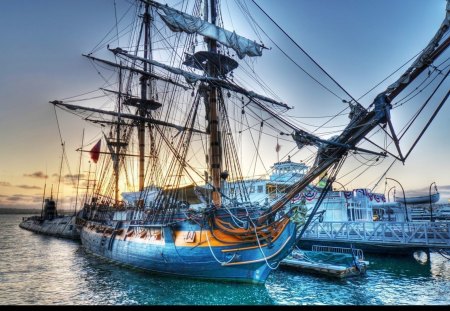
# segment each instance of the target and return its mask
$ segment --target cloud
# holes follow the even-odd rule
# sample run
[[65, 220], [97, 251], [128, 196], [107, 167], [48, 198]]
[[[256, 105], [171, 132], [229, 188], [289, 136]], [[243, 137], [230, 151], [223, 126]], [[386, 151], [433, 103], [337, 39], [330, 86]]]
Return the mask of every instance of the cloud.
[[35, 172], [31, 174], [24, 174], [25, 177], [39, 178], [40, 179], [48, 178], [48, 175], [47, 175], [40, 171], [36, 172]]
[[42, 196], [34, 195], [13, 194], [15, 195], [0, 195], [0, 207], [5, 208], [22, 208], [20, 207], [28, 208], [32, 208], [41, 207], [42, 200]]
[[80, 179], [84, 178], [84, 174], [75, 174], [69, 175], [71, 174], [68, 174], [64, 175], [64, 178], [67, 179], [75, 179], [75, 181], [78, 177], [78, 175]]
[[43, 202], [43, 200], [42, 196], [33, 196], [32, 198], [31, 196], [31, 201], [34, 202]]
[[4, 182], [0, 181], [0, 188], [1, 186], [6, 187], [15, 187], [25, 189], [40, 189], [42, 188], [37, 186], [23, 185], [12, 185], [12, 184], [8, 182]]
[[37, 186], [21, 185], [16, 185], [18, 186], [14, 186], [16, 187], [24, 189], [40, 189], [42, 188]]
[[6, 200], [9, 201], [18, 202], [16, 201], [21, 201], [25, 199], [22, 195], [12, 195], [14, 196], [7, 197]]
[[71, 174], [67, 174], [65, 175], [64, 175], [62, 180], [63, 184], [68, 185], [75, 187], [77, 183], [78, 179], [82, 180], [86, 177], [85, 176], [84, 174], [77, 174], [69, 175]]

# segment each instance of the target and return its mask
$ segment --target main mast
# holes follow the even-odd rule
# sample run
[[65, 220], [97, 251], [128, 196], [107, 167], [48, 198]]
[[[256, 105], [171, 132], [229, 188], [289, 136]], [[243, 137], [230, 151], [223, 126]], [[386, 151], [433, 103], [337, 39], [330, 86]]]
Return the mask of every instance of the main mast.
[[[145, 154], [145, 122], [141, 120], [138, 124], [138, 132], [139, 154], [139, 191], [143, 192], [144, 186], [144, 170], [145, 164], [144, 160]], [[151, 20], [149, 12], [149, 4], [145, 2], [145, 11], [143, 15], [144, 37], [144, 45], [143, 58], [146, 59], [149, 57], [150, 45], [149, 34], [150, 36], [150, 22]], [[146, 110], [145, 105], [147, 98], [147, 91], [148, 75], [142, 75], [140, 79], [141, 89], [141, 102], [139, 106], [139, 116], [144, 117], [146, 116]], [[144, 62], [144, 71], [148, 72], [149, 63]]]
[[119, 83], [118, 106], [117, 123], [116, 128], [116, 150], [115, 148], [116, 155], [115, 153], [113, 164], [114, 162], [114, 176], [115, 178], [114, 183], [115, 181], [114, 193], [115, 205], [118, 206], [119, 202], [119, 164], [120, 162], [119, 157], [121, 144], [120, 142], [120, 138], [121, 132], [120, 134], [121, 113], [122, 95], [121, 97], [122, 87], [122, 70], [123, 69], [119, 68]]
[[[209, 122], [210, 150], [209, 162], [212, 181], [212, 184], [214, 188], [212, 194], [212, 202], [218, 208], [221, 204], [220, 187], [221, 159], [221, 147], [217, 103], [217, 87], [210, 83], [209, 88], [209, 114], [208, 118]], [[216, 13], [217, 0], [210, 0], [210, 9], [211, 23], [216, 26], [217, 11]], [[211, 53], [217, 53], [217, 41], [208, 37], [208, 51]], [[216, 67], [214, 66], [212, 62], [208, 62], [207, 73], [210, 77], [217, 77]], [[205, 20], [208, 21], [208, 15], [205, 13]], [[208, 12], [207, 7], [204, 12]], [[207, 5], [206, 0], [204, 5]]]

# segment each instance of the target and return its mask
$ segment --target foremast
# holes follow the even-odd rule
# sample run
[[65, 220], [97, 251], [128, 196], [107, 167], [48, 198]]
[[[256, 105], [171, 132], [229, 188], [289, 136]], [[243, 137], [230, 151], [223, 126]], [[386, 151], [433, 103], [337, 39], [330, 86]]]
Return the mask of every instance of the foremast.
[[[144, 189], [144, 185], [145, 151], [145, 122], [141, 120], [138, 124], [138, 134], [139, 156], [139, 190], [141, 193]], [[151, 16], [149, 13], [149, 4], [145, 3], [145, 10], [143, 15], [144, 39], [144, 44], [143, 59], [149, 59], [151, 54], [151, 47], [150, 32]], [[145, 118], [147, 110], [144, 105], [147, 99], [148, 88], [147, 88], [149, 77], [146, 75], [142, 75], [140, 79], [141, 89], [141, 101], [138, 108], [138, 112], [140, 117]], [[144, 61], [143, 68], [144, 72], [149, 72], [149, 64]]]

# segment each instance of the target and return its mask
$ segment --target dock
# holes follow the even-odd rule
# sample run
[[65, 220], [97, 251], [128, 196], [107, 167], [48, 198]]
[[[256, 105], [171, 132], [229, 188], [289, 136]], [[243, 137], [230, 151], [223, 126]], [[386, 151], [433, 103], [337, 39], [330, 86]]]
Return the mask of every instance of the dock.
[[[364, 260], [362, 249], [357, 249], [317, 245], [313, 245], [311, 252], [295, 250], [280, 263], [280, 268], [293, 269], [299, 271], [323, 275], [336, 278], [344, 278], [361, 275], [365, 274], [369, 263]], [[338, 263], [340, 259], [330, 260], [330, 256], [342, 255], [347, 255], [352, 263], [352, 264], [342, 262]], [[328, 260], [324, 260], [317, 257], [321, 254], [328, 254]]]

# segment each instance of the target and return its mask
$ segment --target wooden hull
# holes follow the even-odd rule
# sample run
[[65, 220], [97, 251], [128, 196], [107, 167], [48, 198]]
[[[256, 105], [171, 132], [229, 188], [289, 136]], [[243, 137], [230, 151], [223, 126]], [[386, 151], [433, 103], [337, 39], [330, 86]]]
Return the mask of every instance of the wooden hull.
[[295, 244], [296, 225], [290, 221], [285, 224], [271, 245], [241, 242], [227, 237], [217, 230], [201, 229], [196, 222], [185, 222], [180, 226], [170, 226], [133, 227], [130, 221], [114, 221], [108, 226], [101, 225], [97, 222], [86, 221], [81, 229], [81, 239], [83, 247], [89, 252], [118, 263], [152, 272], [182, 277], [263, 284], [272, 270], [278, 267], [279, 262], [291, 252]]

